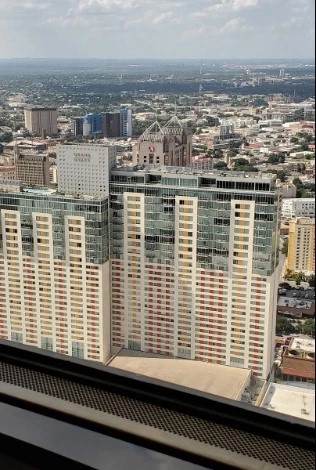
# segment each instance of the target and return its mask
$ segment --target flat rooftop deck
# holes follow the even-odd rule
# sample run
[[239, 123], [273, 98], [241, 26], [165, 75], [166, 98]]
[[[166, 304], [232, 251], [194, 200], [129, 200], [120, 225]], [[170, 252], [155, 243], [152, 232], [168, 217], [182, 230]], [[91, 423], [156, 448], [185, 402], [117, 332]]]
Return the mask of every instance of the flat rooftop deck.
[[307, 420], [315, 423], [315, 391], [309, 387], [302, 388], [304, 386], [298, 387], [293, 385], [281, 384], [270, 384], [270, 385], [262, 402], [261, 407], [272, 411]]
[[246, 369], [242, 369], [196, 361], [181, 359], [176, 359], [158, 355], [138, 352], [124, 349], [109, 362], [108, 366], [118, 369], [157, 379], [230, 399], [240, 400], [243, 393], [250, 383], [251, 377], [251, 371]]

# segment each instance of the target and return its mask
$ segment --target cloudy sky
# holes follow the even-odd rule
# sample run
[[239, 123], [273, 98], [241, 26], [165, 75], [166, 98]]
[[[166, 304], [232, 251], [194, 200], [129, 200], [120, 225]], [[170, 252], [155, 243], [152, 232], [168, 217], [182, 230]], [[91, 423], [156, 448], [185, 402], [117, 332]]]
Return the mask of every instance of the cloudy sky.
[[314, 56], [314, 8], [315, 0], [45, 0], [0, 0], [0, 58], [20, 57], [127, 58], [160, 58], [164, 59], [207, 58], [310, 58]]

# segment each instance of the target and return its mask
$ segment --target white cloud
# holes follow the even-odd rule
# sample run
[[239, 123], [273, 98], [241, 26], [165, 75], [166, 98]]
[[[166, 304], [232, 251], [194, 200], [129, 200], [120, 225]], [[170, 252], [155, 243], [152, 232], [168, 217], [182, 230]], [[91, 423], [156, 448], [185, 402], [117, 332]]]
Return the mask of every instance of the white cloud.
[[256, 7], [259, 3], [259, 0], [220, 0], [206, 8], [205, 11], [209, 13], [226, 13], [235, 12], [247, 9], [252, 7]]
[[[312, 14], [314, 7], [314, 0], [156, 0], [68, 0], [0, 0], [0, 22], [1, 26], [0, 57], [28, 55], [39, 56], [44, 51], [52, 57], [68, 55], [106, 57], [168, 57], [199, 56], [205, 50], [205, 57], [216, 57], [222, 53], [223, 43], [228, 55], [258, 57], [260, 52], [264, 57], [292, 54], [312, 57], [314, 52], [310, 32], [313, 28]], [[255, 30], [255, 34], [247, 34]], [[215, 37], [213, 41], [206, 40]]]

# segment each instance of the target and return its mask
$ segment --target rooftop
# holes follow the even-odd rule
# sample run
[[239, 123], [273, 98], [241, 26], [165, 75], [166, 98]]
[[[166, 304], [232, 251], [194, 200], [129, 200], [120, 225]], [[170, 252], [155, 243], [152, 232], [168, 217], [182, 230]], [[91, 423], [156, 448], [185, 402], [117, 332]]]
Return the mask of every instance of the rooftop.
[[284, 384], [270, 384], [270, 385], [262, 402], [261, 407], [269, 410], [288, 415], [289, 416], [296, 417], [314, 422], [315, 420], [315, 391], [309, 387], [300, 387]]
[[110, 361], [108, 365], [115, 368], [164, 381], [230, 399], [239, 400], [250, 383], [251, 377], [251, 371], [249, 370], [183, 359], [176, 359], [158, 355], [145, 353], [123, 349]]
[[291, 342], [289, 348], [289, 349], [293, 350], [302, 351], [308, 353], [315, 353], [315, 339], [311, 338], [294, 337]]
[[312, 305], [313, 302], [311, 301], [285, 297], [280, 296], [278, 302], [278, 306], [281, 307], [287, 307], [301, 309], [310, 309]]
[[182, 176], [201, 176], [204, 178], [218, 178], [216, 179], [224, 178], [233, 181], [242, 179], [246, 179], [255, 181], [272, 182], [276, 180], [276, 175], [267, 173], [260, 173], [237, 171], [231, 171], [227, 172], [219, 170], [204, 171], [195, 170], [189, 167], [174, 167], [159, 165], [135, 165], [128, 168], [124, 167], [120, 167], [113, 169], [113, 173], [119, 172], [122, 173], [146, 173], [157, 174], [166, 176], [170, 175], [175, 176], [175, 174]]

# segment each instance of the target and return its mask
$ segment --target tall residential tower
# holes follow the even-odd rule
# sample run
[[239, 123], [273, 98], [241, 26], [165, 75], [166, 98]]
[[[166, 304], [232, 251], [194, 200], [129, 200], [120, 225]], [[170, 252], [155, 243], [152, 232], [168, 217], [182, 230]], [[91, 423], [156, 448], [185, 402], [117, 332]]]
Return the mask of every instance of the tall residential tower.
[[139, 171], [113, 170], [111, 178], [111, 227], [112, 301], [112, 343], [115, 348], [125, 347], [142, 351], [250, 369], [257, 375], [266, 379], [270, 374], [274, 360], [274, 343], [278, 278], [281, 197], [273, 178], [231, 174], [226, 176], [219, 173], [198, 175], [177, 168], [158, 171], [148, 169]]
[[12, 182], [12, 188], [6, 187], [6, 192], [0, 192], [0, 338], [15, 341], [84, 359], [105, 362], [110, 357], [110, 273], [108, 227], [108, 198], [63, 196], [50, 191], [24, 190]]

